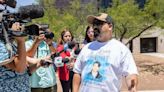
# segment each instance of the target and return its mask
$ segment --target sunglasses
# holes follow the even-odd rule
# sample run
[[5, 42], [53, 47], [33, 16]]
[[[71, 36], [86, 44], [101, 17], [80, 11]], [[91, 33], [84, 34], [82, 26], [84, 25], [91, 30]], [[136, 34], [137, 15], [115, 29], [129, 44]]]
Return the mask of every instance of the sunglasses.
[[87, 31], [87, 35], [88, 34], [94, 33], [94, 30], [89, 31], [91, 30]]
[[97, 26], [102, 25], [106, 22], [95, 19], [93, 22], [93, 26]]

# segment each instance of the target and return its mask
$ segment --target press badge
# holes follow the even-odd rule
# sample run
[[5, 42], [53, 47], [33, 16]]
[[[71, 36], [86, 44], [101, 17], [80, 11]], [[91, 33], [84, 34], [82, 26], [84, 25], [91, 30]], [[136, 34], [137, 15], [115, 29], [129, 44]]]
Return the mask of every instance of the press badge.
[[64, 63], [62, 61], [62, 57], [55, 57], [55, 61], [54, 62], [56, 66], [56, 67], [60, 67], [64, 66]]

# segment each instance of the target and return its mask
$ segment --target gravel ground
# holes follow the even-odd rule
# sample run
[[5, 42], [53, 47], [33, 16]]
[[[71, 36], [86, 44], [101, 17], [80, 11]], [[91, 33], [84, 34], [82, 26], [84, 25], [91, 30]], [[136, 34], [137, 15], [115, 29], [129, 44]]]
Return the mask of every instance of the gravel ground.
[[[154, 54], [134, 54], [134, 56], [139, 72], [139, 79], [138, 90], [164, 90], [164, 57], [160, 55], [164, 55], [164, 54], [156, 54], [152, 53]], [[125, 85], [125, 83], [123, 83], [123, 85], [122, 90], [126, 90], [127, 89]], [[153, 91], [155, 92], [159, 92], [159, 91]], [[161, 92], [164, 92], [164, 91], [160, 91]], [[158, 56], [159, 55], [161, 56]]]

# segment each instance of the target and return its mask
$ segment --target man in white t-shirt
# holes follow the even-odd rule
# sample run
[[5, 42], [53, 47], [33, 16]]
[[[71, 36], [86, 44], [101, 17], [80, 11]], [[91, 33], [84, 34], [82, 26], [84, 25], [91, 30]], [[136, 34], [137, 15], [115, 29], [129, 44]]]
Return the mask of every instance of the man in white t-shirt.
[[[137, 77], [138, 73], [136, 65], [132, 55], [128, 48], [125, 45], [118, 41], [114, 39], [112, 39], [112, 33], [113, 25], [111, 17], [104, 13], [100, 14], [102, 15], [96, 16], [88, 16], [87, 19], [88, 23], [92, 24], [95, 32], [95, 36], [97, 40], [90, 43], [83, 47], [83, 48], [78, 57], [73, 69], [75, 73], [74, 75], [73, 84], [73, 92], [120, 92], [121, 85], [121, 81], [122, 77], [126, 78], [127, 85], [130, 92], [136, 92], [137, 81]], [[99, 75], [99, 77], [93, 77], [93, 74]], [[93, 67], [95, 71], [96, 69], [96, 73], [93, 73]], [[97, 63], [96, 67], [95, 68], [95, 63]]]

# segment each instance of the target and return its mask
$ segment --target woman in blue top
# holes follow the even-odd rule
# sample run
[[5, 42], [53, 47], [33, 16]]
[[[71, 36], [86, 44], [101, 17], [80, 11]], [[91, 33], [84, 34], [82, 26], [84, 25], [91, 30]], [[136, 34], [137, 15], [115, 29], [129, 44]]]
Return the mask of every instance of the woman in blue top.
[[[31, 73], [33, 71], [37, 68], [40, 67], [40, 59], [35, 59], [28, 57], [26, 57], [25, 42], [25, 38], [23, 37], [14, 37], [14, 39], [17, 43], [15, 45], [13, 41], [8, 41], [9, 39], [10, 38], [6, 37], [3, 36], [8, 34], [4, 31], [1, 33], [4, 35], [0, 35], [1, 36], [0, 39], [0, 92], [30, 92], [29, 77], [28, 73], [29, 74], [28, 70], [29, 69]], [[11, 29], [14, 31], [20, 31], [20, 24], [18, 23], [14, 23]], [[29, 63], [34, 65], [31, 67], [27, 69]], [[27, 60], [30, 61], [27, 65]], [[8, 46], [5, 44], [9, 44]]]
[[[10, 52], [9, 48], [8, 50], [6, 44], [3, 39], [3, 42], [1, 38], [0, 43], [0, 64], [3, 66], [0, 66], [0, 92], [28, 92], [30, 91], [29, 82], [29, 76], [27, 72], [24, 71], [27, 69], [27, 63], [25, 59], [26, 57], [25, 42], [25, 38], [23, 37], [14, 37], [17, 43], [17, 48], [16, 48], [12, 42], [11, 43], [9, 46], [14, 49], [11, 50]], [[20, 31], [20, 24], [18, 23], [14, 23], [12, 26], [12, 30], [15, 30]], [[8, 62], [7, 63], [7, 64], [4, 63]], [[5, 33], [4, 31], [3, 33]], [[17, 51], [15, 50], [17, 49]], [[11, 55], [12, 53], [12, 57]]]

